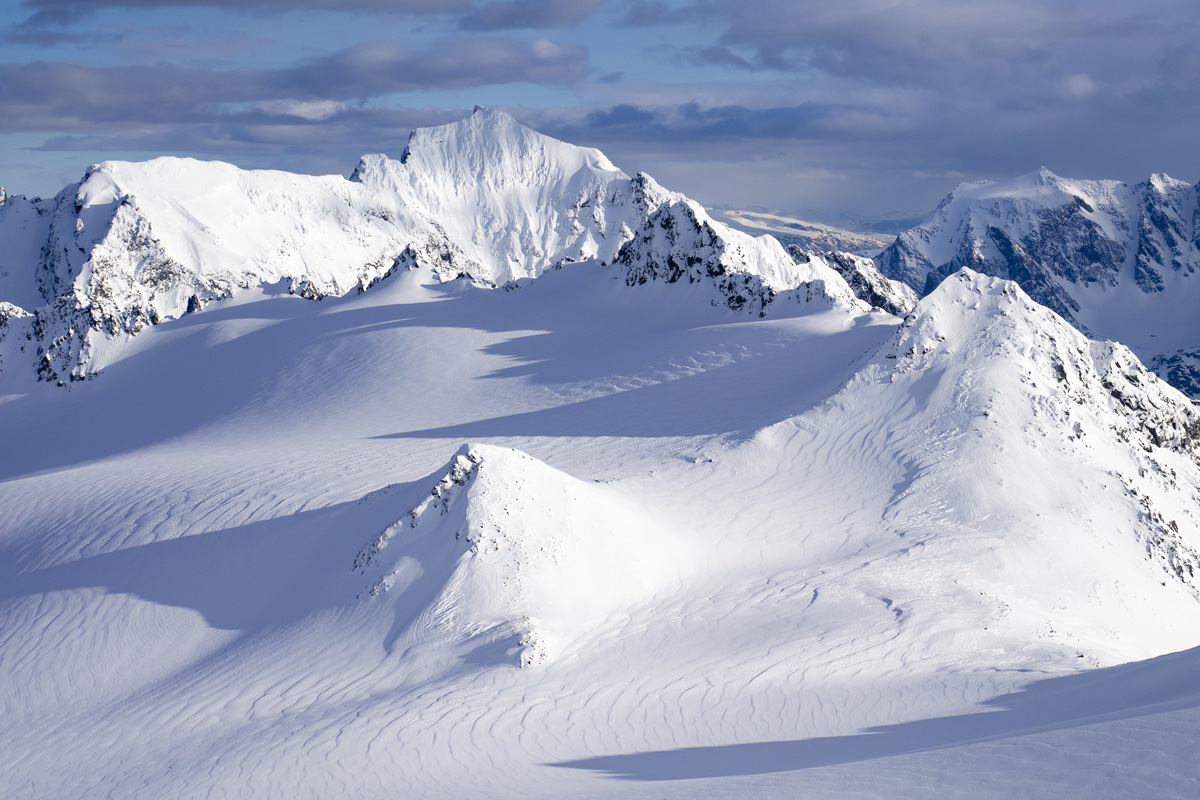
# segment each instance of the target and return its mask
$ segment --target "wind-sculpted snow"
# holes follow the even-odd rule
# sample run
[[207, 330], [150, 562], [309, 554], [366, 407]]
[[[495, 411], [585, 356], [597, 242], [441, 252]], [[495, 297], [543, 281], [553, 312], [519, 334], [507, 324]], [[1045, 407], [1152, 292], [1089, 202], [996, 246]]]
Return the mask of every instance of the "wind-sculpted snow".
[[[708, 218], [695, 203], [660, 188], [645, 174], [630, 179], [598, 151], [560, 142], [523, 126], [501, 111], [481, 109], [458, 123], [415, 131], [398, 161], [379, 154], [364, 156], [350, 178], [240, 170], [228, 164], [163, 157], [145, 163], [103, 162], [50, 201], [11, 197], [0, 209], [0, 298], [36, 314], [32, 341], [18, 345], [43, 381], [87, 378], [104, 362], [96, 350], [251, 288], [274, 285], [311, 300], [365, 290], [402, 269], [428, 269], [442, 282], [462, 278], [490, 288], [576, 262], [622, 263], [630, 285], [658, 278], [672, 283], [683, 274], [713, 283], [718, 305], [761, 312], [777, 292], [794, 289], [835, 302], [854, 302], [836, 274], [820, 265], [798, 270], [773, 239], [756, 239]], [[679, 240], [669, 228], [678, 222], [700, 235]]]
[[966, 273], [952, 277], [905, 318], [777, 294], [767, 315], [713, 310], [716, 284], [651, 281], [633, 291], [617, 269], [555, 269], [506, 293], [406, 269], [364, 293], [313, 303], [285, 292], [250, 290], [113, 344], [104, 378], [60, 389], [29, 382], [0, 401], [0, 742], [0, 796], [9, 797], [556, 798], [1035, 796], [1067, 785], [1090, 797], [1187, 796], [1200, 777], [1194, 754], [1200, 721], [1194, 672], [1198, 640], [1200, 608], [1187, 567], [1196, 548], [1197, 470], [1189, 407], [1119, 347], [1091, 343], [1012, 284]]
[[877, 259], [881, 272], [925, 294], [962, 267], [1016, 281], [1032, 298], [1058, 313], [1085, 333], [1111, 338], [1130, 346], [1148, 363], [1162, 364], [1157, 373], [1184, 391], [1194, 392], [1200, 375], [1186, 358], [1167, 363], [1177, 351], [1194, 349], [1200, 340], [1200, 317], [1193, 312], [1200, 298], [1200, 203], [1196, 202], [1200, 188], [1159, 174], [1133, 187], [1116, 181], [1066, 180], [1045, 169], [1006, 182], [961, 184], [922, 224], [900, 235]]
[[554, 658], [584, 632], [630, 604], [651, 599], [659, 591], [678, 588], [681, 574], [692, 559], [680, 536], [610, 489], [576, 480], [518, 451], [480, 445], [462, 448], [425, 499], [366, 545], [354, 560], [353, 569], [368, 580], [363, 596], [406, 606], [410, 601], [405, 592], [421, 575], [440, 570], [444, 583], [428, 607], [417, 613], [412, 627], [403, 634], [407, 640], [463, 638], [479, 649], [492, 644], [525, 668]]

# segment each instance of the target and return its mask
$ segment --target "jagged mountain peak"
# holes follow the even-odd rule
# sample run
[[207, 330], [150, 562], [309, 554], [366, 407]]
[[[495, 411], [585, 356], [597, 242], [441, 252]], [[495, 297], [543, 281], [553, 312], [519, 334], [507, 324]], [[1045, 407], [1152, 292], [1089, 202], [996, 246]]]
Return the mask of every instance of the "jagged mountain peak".
[[[994, 207], [997, 202], [1010, 204], [1014, 207], [1023, 208], [1064, 205], [1082, 200], [1089, 206], [1103, 205], [1123, 193], [1126, 184], [1113, 180], [1085, 180], [1062, 177], [1043, 166], [1037, 170], [1005, 180], [986, 180], [959, 184], [939, 206], [939, 211], [968, 204], [980, 207], [990, 204]], [[927, 221], [939, 215], [936, 210]], [[1094, 213], [1094, 208], [1084, 208], [1090, 213]], [[998, 209], [992, 215], [999, 216]]]
[[401, 174], [411, 181], [417, 180], [417, 176], [448, 176], [457, 183], [469, 182], [497, 187], [538, 184], [565, 179], [581, 171], [597, 172], [617, 177], [628, 177], [614, 166], [600, 150], [573, 145], [542, 134], [522, 124], [506, 112], [493, 108], [477, 107], [472, 114], [456, 122], [414, 130], [399, 158], [394, 160], [381, 155], [365, 155], [350, 178], [355, 181], [393, 186]]
[[953, 361], [973, 370], [998, 370], [1014, 376], [1009, 390], [1019, 383], [1021, 397], [1013, 408], [1047, 415], [1052, 406], [1064, 419], [1083, 409], [1091, 410], [1102, 428], [1144, 452], [1169, 451], [1200, 468], [1200, 412], [1187, 397], [1145, 368], [1128, 347], [1115, 342], [1090, 340], [1047, 307], [1033, 300], [1017, 283], [964, 268], [950, 277], [919, 302], [897, 330], [885, 358], [902, 371], [924, 370]]
[[1159, 192], [1178, 191], [1182, 190], [1185, 191], [1190, 190], [1193, 186], [1185, 181], [1171, 177], [1165, 173], [1153, 173], [1147, 182], [1150, 187]]
[[437, 154], [454, 163], [460, 163], [465, 157], [468, 163], [477, 164], [476, 158], [495, 157], [511, 159], [515, 156], [564, 162], [564, 169], [571, 170], [586, 166], [610, 172], [620, 172], [602, 152], [594, 148], [573, 145], [535, 131], [500, 109], [477, 106], [472, 114], [454, 123], [413, 130], [401, 159], [405, 163], [425, 161]]
[[[965, 584], [1006, 604], [990, 624], [1079, 641], [1102, 641], [1113, 619], [1128, 614], [1129, 596], [1153, 598], [1168, 585], [1179, 599], [1200, 597], [1200, 415], [1187, 398], [1145, 369], [1127, 348], [1115, 343], [1090, 341], [1056, 314], [1033, 300], [1016, 283], [964, 269], [954, 274], [921, 300], [867, 365], [802, 426], [838, 442], [861, 430], [884, 444], [857, 470], [896, 469], [895, 490], [883, 512], [889, 528], [924, 545], [924, 565], [911, 565], [921, 586]], [[944, 571], [935, 553], [965, 552], [972, 552], [971, 564], [988, 564], [981, 572]], [[1161, 610], [1166, 647], [1186, 640], [1186, 626], [1178, 626], [1167, 603]], [[1062, 609], [1072, 605], [1095, 614], [1090, 621]], [[849, 475], [832, 479], [835, 486], [855, 480]], [[1194, 611], [1194, 598], [1179, 606]]]
[[365, 290], [399, 270], [422, 269], [441, 282], [465, 277], [479, 286], [496, 287], [574, 262], [619, 263], [629, 286], [652, 280], [709, 284], [717, 291], [712, 304], [764, 313], [776, 294], [797, 289], [801, 303], [820, 297], [856, 310], [860, 307], [841, 277], [822, 263], [797, 267], [774, 239], [755, 239], [711, 219], [697, 204], [656, 184], [647, 174], [630, 178], [595, 149], [575, 146], [538, 133], [497, 109], [481, 109], [459, 122], [414, 131], [402, 159], [365, 155], [350, 178], [242, 170], [228, 164], [167, 157], [139, 163], [105, 161], [50, 201], [7, 202], [0, 218], [0, 270], [0, 296], [38, 314], [19, 348], [42, 380], [84, 379], [96, 370], [95, 345], [122, 339], [253, 287], [283, 282], [290, 292], [311, 299]]
[[876, 260], [883, 274], [929, 294], [942, 280], [964, 267], [1018, 282], [1036, 301], [1052, 309], [1085, 333], [1114, 339], [1129, 345], [1146, 363], [1155, 363], [1182, 388], [1194, 389], [1200, 382], [1189, 355], [1200, 340], [1200, 326], [1194, 308], [1200, 293], [1200, 204], [1193, 186], [1160, 173], [1134, 186], [1112, 180], [1083, 180], [1064, 178], [1044, 169], [1006, 181], [960, 185], [922, 224], [900, 235]]

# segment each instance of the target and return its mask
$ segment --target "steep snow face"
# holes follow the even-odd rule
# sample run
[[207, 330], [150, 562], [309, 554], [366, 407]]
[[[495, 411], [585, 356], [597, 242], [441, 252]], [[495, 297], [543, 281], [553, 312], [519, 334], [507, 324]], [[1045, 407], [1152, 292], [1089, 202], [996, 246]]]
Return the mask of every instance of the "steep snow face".
[[621, 234], [633, 221], [628, 177], [597, 150], [570, 145], [535, 132], [498, 110], [480, 109], [462, 122], [415, 131], [399, 161], [380, 156], [365, 156], [350, 179], [368, 188], [372, 195], [394, 196], [402, 207], [417, 210], [436, 248], [449, 244], [453, 257], [440, 261], [414, 245], [414, 258], [424, 257], [446, 279], [465, 273], [475, 280], [495, 285], [523, 277], [535, 277], [549, 268], [568, 262], [596, 258], [610, 262], [625, 240]]
[[[471, 650], [494, 649], [497, 659], [527, 667], [552, 659], [579, 636], [633, 603], [651, 601], [657, 592], [679, 589], [681, 576], [691, 559], [686, 543], [662, 520], [653, 520], [646, 511], [607, 487], [584, 483], [516, 450], [482, 445], [466, 446], [454, 457], [425, 499], [365, 546], [354, 561], [354, 570], [366, 578], [362, 600], [400, 604], [412, 621], [401, 635], [409, 642], [456, 640]], [[407, 591], [421, 577], [437, 585], [414, 601]]]
[[0, 229], [3, 245], [0, 249], [0, 300], [28, 310], [40, 307], [45, 302], [39, 290], [36, 269], [42, 249], [48, 237], [53, 201], [32, 200], [20, 195], [6, 198], [0, 205]]
[[[929, 518], [930, 510], [979, 531], [990, 530], [1002, 535], [987, 592], [1002, 584], [1010, 594], [1019, 586], [1020, 601], [1006, 600], [1014, 608], [1039, 609], [1055, 631], [1071, 631], [1071, 625], [1110, 625], [1136, 592], [1152, 603], [1161, 583], [1179, 584], [1200, 599], [1200, 415], [1187, 398], [1143, 367], [1126, 347], [1112, 342], [1091, 342], [1011, 282], [963, 270], [947, 279], [917, 306], [869, 368], [846, 389], [849, 396], [882, 394], [908, 398], [917, 405], [909, 414], [926, 439], [926, 455], [913, 461], [913, 471], [899, 500], [914, 516]], [[1057, 622], [1045, 599], [1077, 592], [1066, 619]], [[1093, 614], [1081, 605], [1084, 597], [1096, 606]], [[1086, 636], [1103, 636], [1098, 626]], [[1067, 635], [1085, 636], [1079, 627]]]
[[[415, 131], [399, 161], [379, 155], [364, 157], [350, 179], [240, 170], [227, 164], [166, 157], [143, 163], [107, 162], [89, 170], [82, 183], [65, 188], [53, 201], [34, 203], [15, 198], [0, 206], [0, 237], [7, 255], [0, 262], [0, 297], [38, 314], [34, 326], [38, 375], [47, 381], [82, 378], [91, 373], [94, 348], [100, 340], [133, 336], [149, 325], [178, 317], [244, 289], [281, 282], [288, 291], [313, 299], [366, 289], [399, 269], [428, 268], [442, 281], [463, 277], [492, 287], [577, 261], [622, 262], [630, 285], [657, 278], [671, 283], [685, 274], [673, 265], [686, 263], [688, 281], [704, 280], [717, 288], [716, 304], [762, 311], [776, 293], [805, 286], [805, 295], [854, 306], [853, 296], [834, 271], [796, 267], [774, 240], [753, 238], [711, 220], [697, 205], [656, 185], [647, 175], [630, 179], [596, 150], [567, 144], [536, 133], [502, 112], [481, 108], [454, 124]], [[701, 235], [679, 240], [672, 229], [677, 220]]]
[[[136, 335], [147, 326], [194, 311], [244, 288], [283, 281], [291, 291], [311, 297], [343, 293], [374, 280], [390, 269], [404, 239], [404, 211], [385, 198], [376, 198], [342, 178], [301, 176], [278, 172], [246, 172], [227, 164], [163, 157], [146, 163], [107, 162], [89, 170], [82, 183], [64, 189], [47, 208], [49, 222], [39, 261], [25, 266], [34, 272], [44, 304], [29, 310], [37, 311], [38, 375], [47, 380], [84, 377], [90, 370], [92, 348], [99, 340]], [[0, 226], [0, 238], [9, 239], [9, 228]]]
[[[1193, 312], [1199, 299], [1200, 230], [1197, 226], [1197, 187], [1157, 174], [1134, 187], [1115, 181], [1067, 180], [1044, 170], [1001, 183], [987, 182], [960, 185], [922, 224], [900, 235], [877, 259], [883, 273], [925, 294], [961, 267], [1016, 281], [1029, 295], [1085, 332], [1122, 341], [1148, 362], [1172, 358], [1177, 352], [1194, 348], [1200, 339], [1200, 317]], [[1200, 374], [1193, 374], [1184, 359], [1159, 372], [1186, 391], [1200, 384]]]
[[12, 364], [27, 366], [21, 347], [23, 343], [32, 339], [32, 315], [12, 303], [0, 302], [0, 377]]
[[[828, 304], [841, 304], [847, 308], [863, 308], [843, 278], [821, 260], [798, 262], [789, 257], [777, 240], [767, 236], [751, 237], [713, 221], [699, 205], [681, 195], [664, 190], [648, 176], [640, 174], [631, 182], [634, 199], [643, 221], [615, 259], [626, 269], [626, 284], [635, 285], [653, 281], [698, 283], [715, 282], [720, 300], [734, 311], [747, 308], [763, 315], [779, 293], [791, 292], [791, 298], [806, 303], [818, 298]], [[805, 287], [804, 292], [794, 292], [799, 287]]]

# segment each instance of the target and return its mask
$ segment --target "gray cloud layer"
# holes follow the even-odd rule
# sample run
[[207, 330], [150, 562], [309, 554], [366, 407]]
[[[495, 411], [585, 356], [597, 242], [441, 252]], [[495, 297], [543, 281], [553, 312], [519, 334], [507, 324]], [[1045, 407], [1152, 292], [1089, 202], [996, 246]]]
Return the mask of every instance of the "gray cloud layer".
[[[1045, 165], [1065, 174], [1133, 179], [1161, 169], [1194, 181], [1200, 174], [1195, 134], [1200, 122], [1200, 18], [1194, 0], [840, 0], [746, 0], [736, 3], [709, 0], [516, 0], [399, 0], [25, 0], [32, 20], [68, 22], [87, 10], [187, 6], [272, 13], [308, 9], [435, 14], [440, 37], [415, 47], [369, 41], [283, 67], [214, 69], [187, 64], [100, 66], [82, 63], [0, 64], [0, 132], [48, 132], [45, 149], [195, 152], [232, 159], [264, 159], [291, 169], [321, 169], [402, 139], [410, 126], [455, 118], [453, 109], [397, 110], [406, 93], [481, 88], [448, 103], [496, 102], [486, 86], [524, 83], [518, 116], [555, 136], [605, 148], [626, 167], [679, 177], [678, 187], [708, 201], [749, 202], [780, 208], [826, 204], [919, 212], [961, 178], [1004, 177]], [[567, 28], [581, 25], [587, 47], [486, 35], [490, 30]], [[569, 87], [539, 105], [531, 85]], [[43, 33], [30, 23], [18, 34], [34, 45]], [[53, 35], [71, 37], [86, 28], [67, 25]]]
[[478, 0], [24, 0], [21, 5], [30, 14], [24, 26], [33, 28], [71, 24], [102, 9], [210, 8], [239, 12], [283, 13], [293, 11], [314, 10], [350, 13], [369, 12], [396, 14], [434, 14], [460, 17], [459, 26], [466, 30], [501, 30], [570, 27], [592, 14], [606, 0], [493, 0], [489, 2]]
[[239, 11], [284, 12], [298, 10], [363, 11], [430, 14], [463, 13], [472, 9], [472, 0], [23, 0], [21, 6], [31, 14], [26, 23], [33, 26], [69, 24], [104, 9], [194, 8], [203, 7]]
[[150, 124], [187, 123], [230, 116], [227, 104], [283, 103], [314, 101], [354, 102], [391, 94], [431, 88], [451, 89], [512, 82], [563, 84], [581, 79], [587, 71], [587, 52], [580, 47], [565, 47], [543, 40], [526, 41], [491, 37], [463, 36], [440, 41], [418, 50], [390, 43], [366, 43], [289, 68], [217, 70], [171, 65], [103, 67], [64, 63], [0, 64], [0, 132], [31, 131], [72, 131], [98, 124]]

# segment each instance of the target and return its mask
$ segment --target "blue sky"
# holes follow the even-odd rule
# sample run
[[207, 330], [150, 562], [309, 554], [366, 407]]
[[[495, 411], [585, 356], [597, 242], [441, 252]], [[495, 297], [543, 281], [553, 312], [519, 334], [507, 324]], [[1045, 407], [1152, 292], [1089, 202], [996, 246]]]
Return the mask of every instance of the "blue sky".
[[97, 161], [171, 154], [226, 160], [244, 167], [347, 174], [364, 152], [400, 153], [410, 128], [458, 119], [477, 104], [501, 106], [542, 132], [603, 149], [622, 169], [645, 172], [706, 204], [764, 208], [838, 222], [924, 214], [959, 181], [1020, 174], [1044, 165], [1065, 176], [1139, 180], [1158, 170], [1193, 182], [1200, 177], [1200, 13], [1194, 0], [991, 0], [843, 0], [837, 3], [800, 0], [444, 0], [16, 0], [0, 8], [0, 185], [26, 194], [52, 194]]

